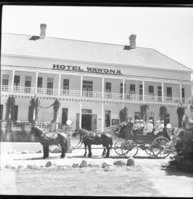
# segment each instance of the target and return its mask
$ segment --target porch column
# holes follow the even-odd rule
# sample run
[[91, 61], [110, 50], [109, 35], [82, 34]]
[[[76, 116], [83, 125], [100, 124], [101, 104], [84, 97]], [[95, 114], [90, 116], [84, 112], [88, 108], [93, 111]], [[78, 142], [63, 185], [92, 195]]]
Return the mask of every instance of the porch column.
[[182, 102], [182, 84], [179, 84], [180, 88], [180, 102]]
[[35, 85], [35, 94], [37, 94], [38, 81], [38, 74], [40, 73], [36, 72]]
[[80, 107], [79, 114], [80, 112], [79, 121], [79, 128], [82, 128], [82, 102], [80, 102]]
[[104, 103], [102, 102], [101, 116], [101, 131], [104, 132]]
[[145, 81], [142, 81], [143, 85], [143, 92], [142, 95], [143, 93], [142, 100], [145, 101]]
[[58, 87], [58, 97], [60, 95], [61, 83], [61, 74], [59, 74]]
[[102, 76], [102, 98], [104, 98], [104, 76]]
[[164, 102], [164, 82], [162, 82], [162, 102]]
[[15, 70], [13, 70], [12, 73], [12, 78], [11, 91], [13, 94], [14, 82]]
[[81, 80], [80, 85], [80, 97], [84, 96], [82, 95], [82, 91], [83, 79], [83, 75], [81, 75], [81, 79], [80, 82]]

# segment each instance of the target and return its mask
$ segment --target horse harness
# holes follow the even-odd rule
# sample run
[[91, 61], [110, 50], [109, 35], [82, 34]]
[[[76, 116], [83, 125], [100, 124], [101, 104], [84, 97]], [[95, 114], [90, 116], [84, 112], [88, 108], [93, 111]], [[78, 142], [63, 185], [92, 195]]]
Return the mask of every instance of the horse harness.
[[94, 139], [96, 135], [96, 134], [95, 132], [92, 136], [92, 133], [84, 129], [81, 129], [81, 133], [82, 132], [86, 134], [80, 135], [80, 140], [82, 140], [82, 143], [88, 139], [89, 139], [93, 141], [97, 144], [98, 144]]

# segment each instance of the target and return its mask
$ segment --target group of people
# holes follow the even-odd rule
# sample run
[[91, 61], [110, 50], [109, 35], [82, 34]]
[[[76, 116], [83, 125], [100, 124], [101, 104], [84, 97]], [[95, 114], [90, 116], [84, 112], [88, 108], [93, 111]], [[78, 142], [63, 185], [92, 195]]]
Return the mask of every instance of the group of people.
[[163, 132], [164, 126], [164, 122], [163, 120], [159, 121], [161, 120], [157, 120], [155, 126], [153, 126], [153, 121], [151, 119], [149, 120], [145, 123], [144, 122], [141, 118], [141, 120], [136, 119], [134, 124], [132, 128], [132, 132], [135, 133], [137, 131], [143, 131], [143, 135], [147, 135], [149, 133], [154, 133], [154, 135], [156, 135], [160, 132]]
[[120, 133], [124, 128], [126, 126], [130, 123], [132, 123], [132, 134], [134, 134], [138, 131], [142, 131], [143, 133], [143, 135], [147, 135], [149, 133], [154, 133], [154, 135], [156, 135], [160, 132], [163, 132], [164, 126], [164, 122], [163, 120], [159, 121], [161, 120], [156, 121], [156, 123], [154, 127], [153, 125], [153, 121], [151, 119], [146, 122], [144, 122], [141, 118], [140, 120], [136, 119], [135, 121], [132, 120], [132, 116], [128, 116], [127, 122], [126, 120], [125, 122], [121, 123], [118, 133]]

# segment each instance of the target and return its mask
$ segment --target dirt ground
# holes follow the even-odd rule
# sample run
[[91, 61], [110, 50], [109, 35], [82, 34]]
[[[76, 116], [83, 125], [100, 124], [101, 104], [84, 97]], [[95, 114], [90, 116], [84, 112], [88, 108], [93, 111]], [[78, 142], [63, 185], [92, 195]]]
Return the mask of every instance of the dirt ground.
[[[36, 170], [23, 168], [21, 169], [2, 169], [0, 172], [1, 179], [0, 190], [0, 194], [29, 195], [57, 195], [90, 196], [129, 196], [162, 197], [193, 197], [193, 174], [183, 173], [173, 169], [162, 167], [163, 162], [156, 162], [156, 160], [150, 160], [141, 158], [143, 159], [136, 159], [136, 166], [127, 167], [129, 166], [117, 167], [113, 165], [112, 170], [107, 171], [99, 166], [100, 167], [84, 168], [74, 168], [62, 167], [61, 164], [57, 166], [46, 168], [40, 168]], [[68, 164], [72, 166], [73, 161], [77, 162], [77, 159], [72, 159], [66, 160], [71, 162]], [[97, 159], [105, 163], [106, 160]], [[80, 157], [79, 162], [83, 159]], [[51, 161], [56, 159], [50, 159]], [[94, 160], [88, 159], [92, 161]], [[94, 159], [97, 163], [96, 159]]]
[[[184, 173], [167, 167], [169, 158], [159, 159], [148, 156], [144, 151], [139, 150], [137, 157], [135, 157], [135, 166], [123, 166], [121, 167], [113, 166], [108, 170], [101, 168], [101, 164], [105, 162], [113, 165], [114, 161], [119, 160], [127, 161], [127, 158], [119, 158], [113, 150], [110, 158], [102, 158], [101, 154], [103, 150], [97, 150], [93, 150], [93, 157], [91, 158], [83, 157], [84, 150], [75, 150], [71, 153], [67, 153], [65, 158], [61, 159], [59, 153], [53, 154], [52, 153], [48, 159], [42, 159], [42, 154], [0, 154], [1, 165], [0, 176], [0, 194], [11, 195], [48, 195], [93, 196], [129, 196], [162, 197], [193, 197], [193, 174]], [[74, 163], [80, 164], [85, 159], [88, 163], [93, 161], [96, 163], [96, 167], [76, 168], [69, 168]], [[27, 165], [32, 165], [34, 164], [38, 165], [38, 169], [26, 169]], [[43, 167], [50, 160], [55, 166], [47, 168]], [[15, 169], [9, 169], [3, 168], [7, 163], [15, 167]], [[18, 166], [22, 166], [24, 167], [18, 170]], [[13, 149], [15, 148], [13, 144]]]

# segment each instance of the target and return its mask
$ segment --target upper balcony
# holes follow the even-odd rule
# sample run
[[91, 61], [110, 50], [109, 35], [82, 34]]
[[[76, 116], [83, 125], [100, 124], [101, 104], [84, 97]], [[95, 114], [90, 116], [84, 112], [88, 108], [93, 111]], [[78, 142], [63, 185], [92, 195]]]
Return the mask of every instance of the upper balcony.
[[[125, 94], [124, 97], [122, 93], [120, 93], [104, 92], [104, 93], [96, 91], [82, 91], [82, 96], [80, 90], [57, 89], [45, 88], [37, 88], [37, 95], [42, 96], [46, 96], [44, 95], [51, 96], [72, 97], [76, 97], [91, 98], [100, 99], [104, 98], [105, 99], [122, 100], [134, 102], [141, 101], [149, 102], [164, 103], [177, 103], [181, 102], [180, 97], [172, 97], [164, 96], [162, 100], [162, 96], [150, 95], [144, 95], [134, 94]], [[12, 86], [1, 85], [1, 92], [6, 93], [10, 93], [31, 94], [35, 94], [36, 90], [35, 87], [14, 86], [12, 91]], [[188, 104], [188, 98], [182, 98], [182, 103]]]

